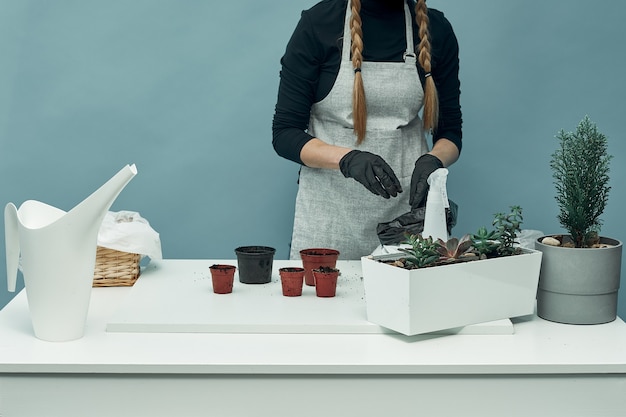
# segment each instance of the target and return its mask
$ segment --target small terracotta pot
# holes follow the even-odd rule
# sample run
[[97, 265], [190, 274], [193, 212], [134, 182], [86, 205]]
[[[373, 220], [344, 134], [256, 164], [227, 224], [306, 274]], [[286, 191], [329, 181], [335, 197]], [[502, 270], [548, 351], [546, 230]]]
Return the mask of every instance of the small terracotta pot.
[[321, 297], [334, 297], [336, 294], [336, 289], [338, 277], [340, 273], [339, 269], [327, 267], [321, 267], [323, 268], [313, 269], [312, 271], [315, 281], [316, 296]]
[[300, 254], [305, 272], [305, 283], [309, 286], [314, 286], [315, 282], [313, 277], [312, 270], [321, 267], [326, 267], [335, 268], [338, 257], [340, 253], [338, 250], [327, 248], [311, 248], [307, 249], [300, 250]]
[[232, 293], [234, 279], [234, 275], [237, 268], [233, 265], [219, 264], [215, 264], [209, 267], [212, 277], [213, 292], [217, 294], [225, 294]]
[[279, 273], [281, 278], [282, 294], [289, 297], [298, 296], [302, 296], [302, 290], [305, 271], [304, 268], [298, 267], [285, 267], [279, 269]]

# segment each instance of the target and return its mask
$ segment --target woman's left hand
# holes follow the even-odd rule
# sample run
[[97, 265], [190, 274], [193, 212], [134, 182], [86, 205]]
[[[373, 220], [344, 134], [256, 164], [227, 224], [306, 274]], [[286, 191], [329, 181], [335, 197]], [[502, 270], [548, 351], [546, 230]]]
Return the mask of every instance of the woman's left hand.
[[412, 176], [411, 183], [409, 203], [412, 209], [415, 209], [424, 205], [425, 205], [426, 196], [429, 186], [427, 181], [429, 176], [436, 170], [444, 167], [444, 166], [441, 160], [432, 154], [423, 154], [416, 162]]
[[440, 138], [435, 143], [432, 149], [429, 153], [422, 155], [416, 162], [411, 181], [410, 196], [409, 203], [412, 209], [425, 206], [426, 194], [429, 188], [427, 180], [431, 173], [440, 168], [449, 167], [459, 158], [460, 150], [453, 142], [445, 138]]

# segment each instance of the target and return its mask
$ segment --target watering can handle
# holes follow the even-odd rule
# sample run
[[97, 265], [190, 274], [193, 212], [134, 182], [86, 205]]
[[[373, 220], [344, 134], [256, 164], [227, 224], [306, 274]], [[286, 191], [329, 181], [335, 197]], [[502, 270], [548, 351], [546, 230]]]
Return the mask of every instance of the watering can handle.
[[17, 209], [13, 203], [8, 203], [5, 209], [5, 233], [6, 255], [7, 277], [7, 288], [9, 292], [15, 292], [19, 261], [20, 249], [18, 223], [18, 214]]

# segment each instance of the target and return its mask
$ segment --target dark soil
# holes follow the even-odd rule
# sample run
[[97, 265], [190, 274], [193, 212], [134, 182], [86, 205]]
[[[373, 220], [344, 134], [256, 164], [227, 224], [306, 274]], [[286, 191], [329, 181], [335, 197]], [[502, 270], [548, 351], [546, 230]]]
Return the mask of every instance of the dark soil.
[[299, 272], [303, 270], [302, 268], [294, 267], [285, 267], [280, 269], [284, 270], [282, 271], [291, 272]]
[[314, 269], [314, 271], [325, 273], [335, 272], [339, 270], [338, 269], [326, 266], [321, 266], [318, 268]]

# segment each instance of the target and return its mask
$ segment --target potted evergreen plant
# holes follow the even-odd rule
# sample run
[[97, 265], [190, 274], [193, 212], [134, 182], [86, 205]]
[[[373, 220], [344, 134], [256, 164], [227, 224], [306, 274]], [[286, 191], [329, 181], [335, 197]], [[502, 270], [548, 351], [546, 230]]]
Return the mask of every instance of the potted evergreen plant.
[[609, 164], [612, 157], [608, 152], [606, 136], [600, 132], [589, 117], [585, 116], [574, 132], [560, 131], [557, 136], [559, 147], [552, 153], [550, 164], [556, 189], [556, 200], [559, 208], [558, 221], [568, 233], [542, 237], [537, 240], [536, 247], [543, 255], [537, 298], [537, 314], [546, 320], [571, 324], [599, 324], [615, 320], [617, 312], [617, 299], [620, 282], [622, 241], [600, 236], [601, 218], [607, 204], [609, 192]]
[[400, 253], [363, 257], [362, 265], [368, 321], [407, 335], [413, 335], [525, 315], [533, 314], [542, 253], [536, 250], [522, 248], [516, 244], [517, 232], [521, 232], [522, 212], [520, 206], [513, 206], [509, 214], [497, 213], [492, 224], [492, 231], [482, 226], [476, 233], [460, 238], [451, 238], [446, 242], [419, 235], [407, 236], [408, 247], [402, 248]]

